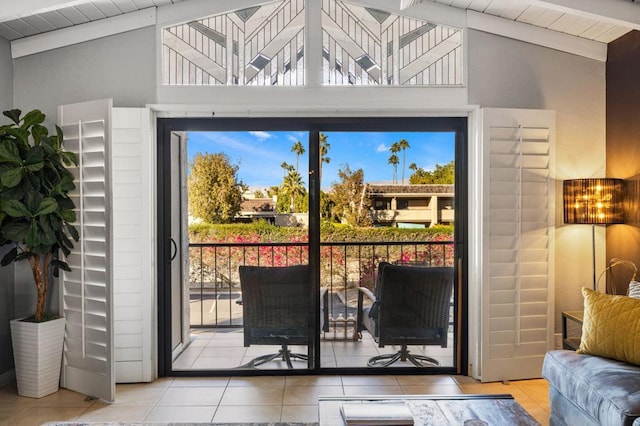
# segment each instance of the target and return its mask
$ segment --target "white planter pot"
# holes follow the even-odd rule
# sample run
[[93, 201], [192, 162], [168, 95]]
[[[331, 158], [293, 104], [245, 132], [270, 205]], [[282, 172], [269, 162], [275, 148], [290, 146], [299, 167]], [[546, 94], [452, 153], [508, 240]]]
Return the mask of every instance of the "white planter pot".
[[59, 389], [60, 374], [65, 326], [65, 318], [58, 319], [39, 323], [25, 322], [18, 319], [10, 321], [11, 334], [18, 391], [19, 395], [29, 397], [40, 398], [55, 392]]

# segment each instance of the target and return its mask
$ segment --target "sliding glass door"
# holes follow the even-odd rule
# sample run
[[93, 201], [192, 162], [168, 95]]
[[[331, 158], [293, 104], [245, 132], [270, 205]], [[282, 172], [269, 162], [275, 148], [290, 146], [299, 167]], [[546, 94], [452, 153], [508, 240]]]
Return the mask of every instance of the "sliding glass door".
[[[302, 372], [369, 372], [393, 368], [395, 372], [459, 372], [462, 365], [461, 321], [465, 274], [464, 251], [464, 147], [466, 140], [466, 120], [437, 118], [321, 119], [300, 118], [296, 119], [160, 119], [158, 125], [159, 199], [160, 355], [162, 374], [294, 374]], [[384, 340], [374, 324], [379, 271], [387, 264], [429, 273], [429, 268], [450, 268], [450, 282], [440, 309], [447, 312], [438, 329], [439, 341], [425, 340], [422, 331], [405, 342]], [[425, 323], [412, 326], [423, 331], [437, 328]], [[392, 359], [399, 352], [398, 361], [379, 363], [376, 359]], [[414, 363], [414, 356], [431, 360]]]

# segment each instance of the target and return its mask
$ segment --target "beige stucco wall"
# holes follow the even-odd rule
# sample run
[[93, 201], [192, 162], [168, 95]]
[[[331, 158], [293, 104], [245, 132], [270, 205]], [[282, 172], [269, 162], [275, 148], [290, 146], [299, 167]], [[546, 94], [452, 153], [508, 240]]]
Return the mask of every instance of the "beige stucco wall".
[[[471, 30], [468, 35], [469, 103], [490, 107], [549, 109], [556, 110], [555, 170], [552, 177], [556, 180], [555, 233], [555, 332], [561, 332], [560, 312], [566, 310], [580, 310], [582, 306], [581, 286], [592, 286], [591, 229], [590, 225], [564, 225], [562, 214], [562, 179], [605, 177], [605, 63], [550, 49], [478, 31]], [[604, 228], [596, 226], [596, 254], [599, 274], [605, 263]]]

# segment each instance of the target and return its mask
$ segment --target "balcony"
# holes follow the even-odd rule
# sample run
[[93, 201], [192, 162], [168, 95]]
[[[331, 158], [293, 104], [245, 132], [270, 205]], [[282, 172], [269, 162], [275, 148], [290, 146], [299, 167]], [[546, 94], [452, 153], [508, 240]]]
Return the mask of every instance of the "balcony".
[[[242, 265], [281, 266], [308, 263], [308, 243], [192, 243], [189, 247], [190, 272], [189, 277], [192, 338], [199, 345], [209, 346], [217, 341], [227, 349], [227, 354], [221, 364], [215, 364], [214, 360], [176, 360], [173, 368], [200, 369], [231, 368], [259, 353], [273, 351], [273, 347], [256, 347], [244, 348], [242, 338], [242, 309], [238, 267]], [[450, 241], [414, 241], [410, 242], [327, 242], [321, 243], [320, 276], [322, 290], [326, 295], [322, 302], [330, 325], [321, 333], [323, 367], [363, 367], [370, 356], [395, 351], [392, 347], [378, 348], [372, 337], [365, 332], [358, 336], [356, 329], [357, 293], [360, 286], [373, 290], [378, 263], [385, 261], [393, 263], [432, 266], [454, 266], [454, 243]], [[432, 347], [409, 347], [415, 353], [424, 353], [442, 360], [441, 366], [453, 366], [453, 303], [452, 299], [448, 348]], [[230, 353], [237, 354], [237, 360], [231, 360]], [[300, 352], [306, 352], [306, 348], [294, 348]]]

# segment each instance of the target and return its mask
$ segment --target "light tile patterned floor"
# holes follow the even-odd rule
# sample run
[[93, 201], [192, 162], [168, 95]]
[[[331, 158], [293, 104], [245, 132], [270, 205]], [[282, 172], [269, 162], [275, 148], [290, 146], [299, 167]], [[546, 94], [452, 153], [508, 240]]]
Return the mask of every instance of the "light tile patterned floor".
[[[193, 370], [226, 369], [235, 368], [250, 361], [257, 356], [277, 352], [279, 346], [253, 345], [247, 348], [244, 347], [243, 329], [194, 329], [191, 334], [191, 343], [175, 360], [173, 366], [174, 370]], [[365, 330], [358, 341], [346, 340], [321, 340], [321, 366], [325, 368], [337, 368], [366, 367], [369, 359], [374, 356], [382, 354], [391, 354], [400, 349], [396, 346], [387, 346], [380, 348], [370, 335]], [[454, 345], [452, 332], [450, 333], [447, 347], [416, 345], [408, 347], [411, 353], [429, 356], [438, 360], [441, 366], [453, 366]], [[287, 369], [286, 363], [278, 359], [258, 368], [273, 369]], [[292, 346], [291, 351], [301, 353], [307, 353], [307, 346]], [[391, 367], [413, 367], [411, 362], [395, 362]], [[294, 362], [294, 368], [306, 368], [306, 362]]]
[[468, 377], [440, 375], [428, 376], [386, 376], [329, 376], [186, 378], [164, 378], [149, 384], [135, 384], [117, 385], [115, 404], [107, 404], [101, 401], [87, 401], [83, 395], [63, 389], [52, 395], [39, 399], [18, 397], [14, 383], [0, 389], [0, 426], [35, 426], [49, 421], [126, 422], [263, 422], [289, 421], [313, 422], [318, 420], [318, 395], [395, 394], [489, 394], [493, 393], [512, 394], [523, 407], [543, 425], [548, 425], [549, 410], [547, 382], [541, 379], [509, 382], [509, 384], [495, 383], [482, 384]]

